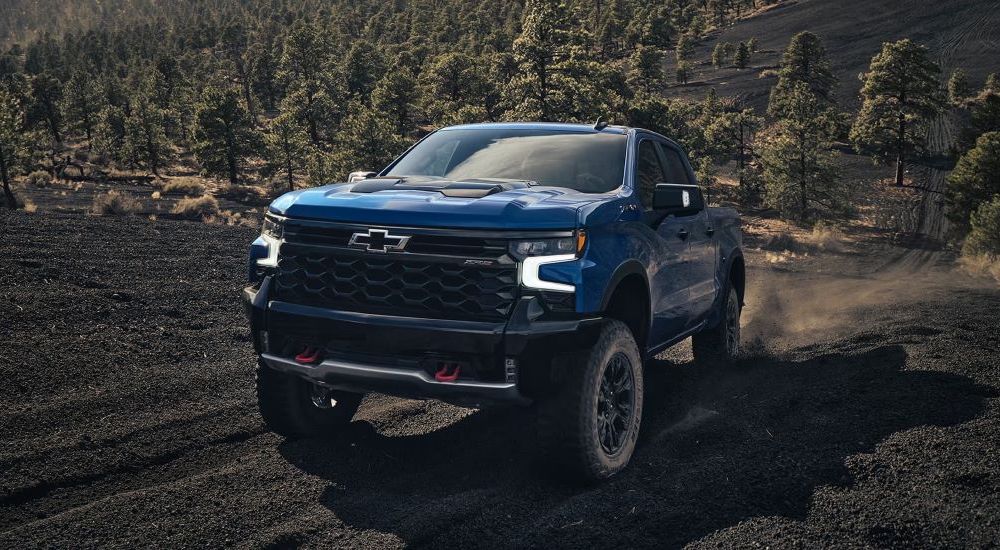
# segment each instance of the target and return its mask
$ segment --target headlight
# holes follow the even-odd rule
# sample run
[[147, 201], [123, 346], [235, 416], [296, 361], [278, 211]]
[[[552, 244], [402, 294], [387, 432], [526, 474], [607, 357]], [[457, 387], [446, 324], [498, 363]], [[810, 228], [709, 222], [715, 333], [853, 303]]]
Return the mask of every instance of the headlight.
[[542, 265], [556, 263], [573, 261], [577, 259], [584, 249], [586, 244], [586, 233], [581, 230], [570, 237], [551, 239], [528, 240], [512, 242], [509, 249], [513, 255], [521, 260], [519, 275], [520, 283], [527, 288], [564, 292], [575, 292], [574, 285], [543, 280], [540, 278], [539, 271]]
[[283, 220], [268, 214], [265, 217], [262, 226], [262, 235], [278, 241], [282, 238]]
[[583, 251], [586, 241], [586, 233], [582, 230], [577, 232], [572, 236], [562, 238], [515, 241], [510, 243], [510, 251], [515, 257], [520, 258], [535, 256], [547, 256], [572, 254], [576, 255]]
[[261, 267], [277, 267], [278, 253], [283, 234], [283, 219], [267, 214], [264, 219], [262, 226], [261, 236], [267, 246], [267, 255], [257, 260], [257, 265]]

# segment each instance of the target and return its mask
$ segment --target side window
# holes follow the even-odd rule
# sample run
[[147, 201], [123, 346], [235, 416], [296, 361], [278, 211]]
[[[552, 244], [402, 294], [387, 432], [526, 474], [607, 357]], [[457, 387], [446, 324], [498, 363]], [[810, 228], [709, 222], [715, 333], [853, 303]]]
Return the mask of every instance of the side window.
[[689, 185], [693, 183], [689, 178], [687, 170], [684, 162], [679, 151], [669, 146], [663, 146], [662, 149], [666, 163], [666, 180], [668, 183]]
[[664, 182], [664, 173], [660, 161], [656, 142], [649, 140], [644, 140], [639, 143], [637, 154], [636, 185], [643, 208], [649, 211], [652, 207], [652, 201], [656, 184]]

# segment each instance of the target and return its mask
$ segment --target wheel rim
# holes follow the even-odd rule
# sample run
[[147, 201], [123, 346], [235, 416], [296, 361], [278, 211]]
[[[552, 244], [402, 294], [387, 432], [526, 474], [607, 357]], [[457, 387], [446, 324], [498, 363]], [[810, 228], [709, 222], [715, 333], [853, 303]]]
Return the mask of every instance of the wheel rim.
[[738, 353], [740, 341], [739, 305], [738, 300], [729, 299], [726, 323], [727, 328], [726, 333], [727, 343], [727, 349], [731, 357], [735, 357]]
[[614, 455], [624, 447], [631, 425], [631, 421], [634, 410], [634, 381], [631, 362], [624, 353], [619, 352], [614, 355], [606, 366], [601, 381], [598, 395], [597, 412], [598, 435], [602, 449], [609, 455]]

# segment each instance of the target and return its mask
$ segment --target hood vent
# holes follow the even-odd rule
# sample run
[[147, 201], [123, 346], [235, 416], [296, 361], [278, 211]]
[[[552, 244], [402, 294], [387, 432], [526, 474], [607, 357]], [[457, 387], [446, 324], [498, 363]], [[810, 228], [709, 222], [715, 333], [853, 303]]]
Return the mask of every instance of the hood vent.
[[450, 181], [430, 180], [411, 181], [407, 179], [390, 178], [366, 179], [357, 183], [350, 189], [352, 193], [373, 193], [383, 191], [420, 191], [437, 192], [447, 197], [462, 198], [480, 198], [497, 193], [529, 187], [529, 182], [518, 182], [483, 180]]

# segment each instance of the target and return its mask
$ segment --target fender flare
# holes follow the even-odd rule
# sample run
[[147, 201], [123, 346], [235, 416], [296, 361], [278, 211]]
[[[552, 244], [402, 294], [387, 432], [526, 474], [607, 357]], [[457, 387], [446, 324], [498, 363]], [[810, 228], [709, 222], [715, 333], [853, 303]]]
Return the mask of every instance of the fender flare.
[[611, 298], [621, 281], [632, 274], [640, 276], [646, 288], [647, 297], [651, 303], [649, 283], [646, 270], [642, 263], [635, 259], [628, 259], [617, 267], [610, 278], [608, 283], [605, 287], [600, 306], [600, 311], [603, 312], [607, 310]]
[[720, 275], [725, 277], [724, 285], [726, 285], [722, 288], [728, 290], [733, 269], [737, 261], [741, 261], [744, 266], [743, 279], [744, 287], [742, 290], [740, 298], [742, 303], [745, 299], [746, 270], [745, 265], [746, 265], [743, 252], [740, 247], [735, 247], [729, 255], [725, 264], [720, 271]]

